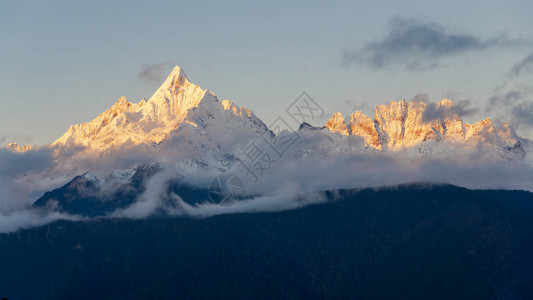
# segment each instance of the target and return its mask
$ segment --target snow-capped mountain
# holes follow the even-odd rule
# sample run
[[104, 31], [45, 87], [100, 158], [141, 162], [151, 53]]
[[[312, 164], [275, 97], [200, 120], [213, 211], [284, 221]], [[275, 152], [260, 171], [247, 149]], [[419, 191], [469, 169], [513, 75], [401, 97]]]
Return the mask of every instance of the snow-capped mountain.
[[[122, 97], [110, 108], [90, 122], [71, 126], [65, 134], [51, 145], [44, 147], [46, 151], [10, 144], [12, 152], [41, 151], [49, 163], [42, 170], [24, 173], [16, 177], [13, 186], [18, 187], [36, 186], [31, 195], [50, 191], [33, 206], [77, 214], [89, 206], [97, 208], [93, 214], [107, 214], [117, 209], [128, 209], [128, 213], [137, 216], [137, 205], [147, 208], [145, 216], [166, 205], [176, 206], [174, 194], [182, 198], [190, 193], [202, 202], [207, 194], [197, 194], [206, 189], [214, 177], [223, 172], [237, 173], [246, 185], [246, 196], [267, 195], [277, 192], [294, 196], [304, 192], [333, 189], [389, 185], [423, 180], [448, 183], [477, 188], [516, 188], [533, 190], [529, 177], [533, 169], [532, 142], [517, 135], [506, 122], [497, 128], [489, 118], [473, 124], [464, 123], [451, 100], [445, 99], [435, 104], [402, 101], [376, 106], [373, 118], [358, 111], [347, 117], [338, 112], [323, 126], [314, 127], [302, 122], [297, 133], [282, 131], [277, 136], [251, 111], [228, 100], [219, 101], [214, 93], [190, 82], [184, 72], [176, 66], [165, 81], [149, 100], [133, 104]], [[296, 138], [285, 151], [273, 153], [270, 147], [280, 141], [286, 144], [295, 134]], [[145, 166], [160, 166], [157, 172], [145, 172]]]
[[416, 101], [408, 102], [404, 100], [397, 102], [392, 102], [388, 105], [376, 105], [374, 119], [358, 111], [351, 113], [348, 124], [341, 113], [336, 112], [326, 124], [326, 128], [335, 133], [346, 136], [357, 136], [363, 138], [366, 146], [379, 150], [398, 151], [412, 148], [418, 149], [422, 146], [432, 145], [432, 148], [444, 147], [459, 148], [487, 147], [496, 151], [503, 157], [509, 159], [523, 159], [526, 155], [526, 151], [529, 145], [529, 141], [518, 136], [510, 125], [504, 122], [500, 127], [496, 127], [490, 118], [471, 124], [463, 122], [450, 99], [444, 99], [434, 105]]
[[183, 71], [177, 65], [164, 82], [148, 101], [144, 99], [137, 103], [132, 103], [122, 97], [110, 108], [90, 122], [71, 126], [66, 133], [52, 144], [60, 146], [70, 145], [83, 146], [92, 149], [104, 149], [125, 144], [157, 144], [168, 138], [171, 133], [185, 124], [196, 126], [204, 126], [208, 119], [213, 119], [216, 114], [221, 121], [227, 121], [223, 125], [231, 126], [228, 121], [228, 117], [224, 115], [223, 111], [231, 112], [233, 119], [240, 119], [240, 125], [247, 127], [256, 127], [266, 129], [265, 125], [248, 109], [236, 106], [229, 100], [219, 101], [214, 93], [190, 82]]
[[190, 82], [184, 72], [176, 66], [161, 86], [148, 101], [143, 100], [138, 103], [132, 103], [121, 97], [114, 105], [90, 122], [71, 126], [64, 135], [50, 145], [38, 147], [22, 146], [12, 143], [6, 149], [14, 153], [22, 153], [16, 158], [23, 159], [23, 153], [29, 157], [40, 155], [42, 164], [48, 163], [44, 169], [28, 166], [29, 170], [13, 178], [15, 189], [26, 191], [25, 201], [34, 200], [34, 197], [68, 182], [71, 179], [87, 172], [93, 175], [96, 186], [117, 170], [135, 169], [140, 166], [164, 161], [179, 164], [180, 168], [193, 172], [200, 170], [221, 171], [235, 165], [238, 161], [234, 154], [245, 148], [251, 139], [260, 135], [272, 136], [266, 125], [249, 110], [238, 106], [228, 100], [219, 101], [215, 94]]
[[[237, 106], [228, 100], [219, 101], [214, 93], [190, 82], [183, 70], [176, 66], [161, 86], [148, 101], [144, 100], [134, 104], [122, 97], [110, 108], [90, 122], [71, 126], [64, 135], [51, 145], [56, 146], [64, 146], [73, 145], [86, 147], [90, 149], [105, 149], [121, 145], [156, 144], [170, 140], [181, 132], [196, 128], [195, 135], [203, 136], [201, 148], [220, 147], [217, 143], [208, 143], [213, 139], [223, 142], [229, 135], [242, 134], [242, 131], [255, 133], [267, 131], [266, 125], [248, 109]], [[489, 118], [473, 124], [464, 123], [450, 99], [445, 99], [435, 104], [404, 100], [376, 106], [373, 119], [357, 110], [346, 119], [338, 112], [324, 125], [330, 132], [339, 134], [348, 138], [354, 136], [362, 138], [366, 147], [381, 151], [394, 151], [412, 149], [414, 153], [439, 153], [441, 149], [483, 147], [496, 151], [502, 157], [508, 159], [523, 159], [529, 151], [529, 141], [519, 137], [506, 122], [497, 128]], [[16, 151], [26, 150], [13, 144], [11, 148]]]

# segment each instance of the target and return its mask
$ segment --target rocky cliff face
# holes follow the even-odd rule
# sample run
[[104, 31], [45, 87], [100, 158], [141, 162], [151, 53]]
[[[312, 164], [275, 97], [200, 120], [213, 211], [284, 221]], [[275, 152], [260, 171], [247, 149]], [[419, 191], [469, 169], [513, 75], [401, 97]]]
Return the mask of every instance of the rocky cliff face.
[[521, 140], [506, 122], [497, 129], [489, 118], [473, 124], [464, 123], [454, 107], [453, 102], [448, 99], [444, 99], [436, 104], [429, 104], [422, 102], [393, 101], [388, 105], [379, 105], [375, 107], [374, 119], [358, 111], [350, 115], [349, 130], [342, 130], [346, 124], [341, 113], [335, 113], [325, 126], [331, 131], [345, 135], [358, 136], [363, 138], [366, 146], [379, 150], [400, 150], [415, 147], [428, 142], [439, 142], [470, 147], [475, 147], [481, 144], [492, 147], [500, 148], [504, 150], [512, 151], [512, 156], [523, 156], [524, 151], [521, 146]]
[[359, 136], [363, 138], [365, 142], [365, 146], [370, 147], [381, 150], [382, 148], [380, 141], [380, 137], [376, 129], [375, 122], [368, 116], [363, 114], [358, 110], [350, 115], [350, 127], [352, 135]]
[[325, 125], [331, 132], [335, 132], [346, 136], [350, 135], [350, 132], [346, 124], [346, 122], [342, 114], [338, 112], [336, 112], [329, 121]]

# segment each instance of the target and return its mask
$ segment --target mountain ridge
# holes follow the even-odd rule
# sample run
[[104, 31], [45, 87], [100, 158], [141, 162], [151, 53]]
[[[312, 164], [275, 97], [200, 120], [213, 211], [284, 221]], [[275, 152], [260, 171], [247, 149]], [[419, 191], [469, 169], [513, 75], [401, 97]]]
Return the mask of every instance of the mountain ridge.
[[490, 118], [471, 124], [464, 122], [455, 110], [453, 102], [445, 98], [434, 105], [434, 114], [428, 112], [432, 104], [416, 101], [407, 102], [403, 100], [397, 102], [391, 101], [389, 105], [377, 105], [375, 109], [374, 118], [357, 111], [351, 114], [348, 123], [340, 112], [335, 112], [325, 126], [331, 131], [345, 136], [354, 135], [364, 138], [366, 146], [372, 147], [378, 150], [397, 150], [412, 147], [427, 141], [434, 141], [439, 142], [444, 140], [461, 143], [462, 142], [474, 144], [478, 142], [488, 140], [501, 146], [514, 147], [521, 139], [508, 123], [504, 123], [497, 129]]
[[[437, 145], [446, 144], [446, 146], [472, 148], [482, 145], [496, 150], [504, 159], [523, 159], [527, 153], [528, 140], [520, 137], [507, 122], [496, 128], [490, 118], [471, 124], [464, 122], [451, 100], [446, 98], [434, 104], [417, 101], [392, 101], [388, 104], [375, 106], [373, 118], [357, 110], [345, 118], [340, 112], [335, 112], [323, 127], [332, 133], [347, 137], [355, 136], [363, 139], [364, 146], [379, 151], [396, 151], [408, 149], [419, 152], [421, 147], [442, 148]], [[102, 150], [125, 144], [158, 144], [171, 138], [172, 133], [187, 124], [198, 128], [200, 119], [218, 118], [222, 109], [231, 113], [236, 119], [248, 119], [257, 132], [267, 130], [269, 128], [247, 108], [238, 106], [228, 100], [219, 101], [215, 93], [191, 83], [183, 70], [177, 65], [148, 101], [144, 99], [137, 103], [132, 103], [122, 97], [110, 108], [89, 122], [70, 126], [64, 135], [54, 142], [51, 146], [64, 146], [75, 145], [95, 150]], [[223, 128], [229, 121], [211, 125]], [[10, 147], [18, 151], [24, 150], [14, 147]], [[204, 116], [199, 116], [199, 111], [203, 112]]]
[[[533, 161], [529, 156], [533, 143], [527, 139], [518, 136], [513, 128], [505, 122], [497, 128], [490, 118], [470, 124], [463, 121], [452, 100], [445, 98], [436, 103], [428, 103], [421, 101], [392, 101], [387, 105], [375, 105], [373, 118], [357, 110], [346, 118], [339, 112], [335, 112], [325, 125], [316, 127], [347, 138], [354, 136], [364, 141], [364, 147], [379, 151], [407, 151], [415, 154], [420, 153], [424, 156], [430, 153], [442, 153], [452, 149], [490, 148], [503, 159]], [[238, 120], [246, 120], [238, 127], [250, 129], [259, 134], [269, 130], [271, 138], [275, 136], [264, 123], [250, 110], [244, 107], [239, 107], [229, 100], [219, 101], [215, 93], [190, 82], [186, 74], [179, 66], [175, 66], [167, 78], [147, 102], [144, 98], [137, 103], [131, 103], [125, 97], [120, 97], [115, 104], [91, 121], [70, 126], [64, 134], [49, 146], [56, 147], [66, 147], [73, 146], [93, 150], [104, 150], [123, 145], [156, 145], [173, 138], [171, 134], [187, 124], [198, 128], [198, 120], [207, 119], [216, 119], [222, 110], [231, 114]], [[11, 142], [6, 148], [14, 152], [25, 152], [32, 149], [31, 145], [22, 147]], [[212, 126], [222, 128], [235, 121], [224, 117], [227, 121], [220, 124], [210, 122]], [[310, 129], [309, 124], [301, 123], [299, 129]], [[200, 117], [197, 111], [202, 111], [205, 115]]]

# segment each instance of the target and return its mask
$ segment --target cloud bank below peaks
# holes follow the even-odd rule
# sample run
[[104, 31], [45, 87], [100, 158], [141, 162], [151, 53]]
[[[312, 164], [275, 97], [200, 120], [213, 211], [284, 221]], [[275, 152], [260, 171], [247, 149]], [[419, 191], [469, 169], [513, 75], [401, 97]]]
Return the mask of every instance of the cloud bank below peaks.
[[[508, 125], [496, 126], [488, 119], [472, 124], [464, 123], [459, 116], [475, 113], [468, 100], [454, 104], [446, 99], [432, 105], [425, 94], [416, 95], [412, 102], [400, 101], [377, 106], [373, 118], [354, 111], [346, 120], [339, 112], [322, 127], [302, 126], [298, 132], [282, 131], [275, 135], [249, 110], [225, 100], [220, 102], [214, 93], [192, 84], [180, 68], [176, 67], [150, 100], [134, 104], [122, 99], [90, 123], [73, 126], [54, 144], [18, 152], [13, 149], [0, 149], [0, 231], [41, 224], [61, 218], [84, 220], [86, 216], [70, 215], [54, 207], [47, 213], [36, 209], [31, 205], [46, 192], [63, 186], [77, 176], [84, 174], [84, 182], [93, 181], [96, 187], [91, 195], [93, 201], [113, 201], [113, 194], [122, 187], [138, 189], [126, 207], [118, 206], [100, 217], [143, 218], [159, 214], [175, 216], [202, 217], [226, 213], [272, 211], [296, 208], [326, 200], [319, 195], [322, 191], [349, 188], [377, 187], [418, 181], [448, 183], [470, 188], [496, 188], [533, 190], [533, 143], [516, 135]], [[485, 47], [502, 41], [482, 41], [468, 36], [452, 35], [435, 25], [402, 19], [385, 41], [368, 47], [379, 47], [395, 43], [397, 38], [419, 32], [428, 40], [436, 40], [436, 44], [450, 42], [457, 44], [447, 50], [452, 52]], [[207, 191], [213, 179], [218, 175], [229, 171], [242, 179], [245, 199], [230, 207], [222, 207], [209, 203]], [[177, 183], [196, 188], [198, 203], [187, 203], [179, 189], [172, 188]], [[134, 175], [139, 166], [156, 165], [159, 171], [140, 178]], [[415, 47], [431, 56], [441, 56], [440, 51], [417, 43]], [[377, 64], [390, 63], [383, 55], [380, 51], [370, 60]], [[73, 184], [74, 189], [85, 186]], [[59, 203], [57, 198], [49, 203]]]

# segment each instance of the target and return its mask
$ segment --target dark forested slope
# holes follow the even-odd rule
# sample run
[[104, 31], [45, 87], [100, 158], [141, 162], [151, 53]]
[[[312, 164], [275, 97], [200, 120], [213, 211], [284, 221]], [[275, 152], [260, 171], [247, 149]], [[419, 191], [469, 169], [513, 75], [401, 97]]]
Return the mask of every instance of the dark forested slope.
[[474, 191], [447, 185], [431, 186], [408, 185], [394, 188], [354, 190], [327, 192], [330, 202], [284, 212], [224, 215], [202, 219], [175, 218], [140, 220], [111, 219], [82, 222], [59, 221], [45, 226], [0, 235], [0, 297], [6, 296], [10, 299], [140, 299], [217, 298], [253, 297], [258, 298], [470, 298], [533, 298], [533, 194], [519, 191]]

